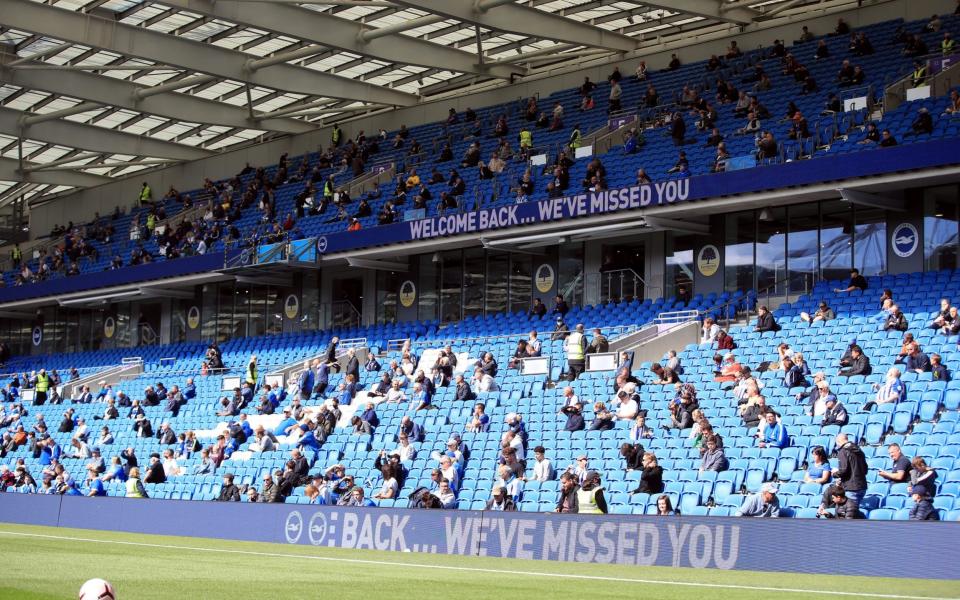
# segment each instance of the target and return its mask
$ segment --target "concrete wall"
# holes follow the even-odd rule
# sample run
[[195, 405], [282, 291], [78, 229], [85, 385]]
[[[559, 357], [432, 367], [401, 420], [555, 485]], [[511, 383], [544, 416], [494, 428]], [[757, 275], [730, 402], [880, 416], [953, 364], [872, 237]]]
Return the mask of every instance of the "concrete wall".
[[[698, 32], [694, 38], [681, 40], [675, 35], [649, 40], [639, 50], [617, 57], [587, 61], [579, 66], [559, 66], [546, 72], [516, 82], [498, 81], [486, 85], [491, 88], [465, 95], [454, 91], [418, 105], [346, 121], [342, 126], [347, 136], [362, 129], [370, 133], [381, 126], [390, 131], [404, 124], [411, 126], [445, 119], [449, 108], [483, 107], [538, 94], [545, 96], [556, 91], [580, 85], [584, 76], [602, 81], [617, 63], [625, 74], [632, 73], [641, 57], [652, 70], [665, 67], [672, 52], [677, 52], [682, 61], [692, 62], [723, 53], [730, 39], [736, 39], [741, 48], [748, 49], [770, 45], [775, 38], [793, 40], [799, 36], [801, 25], [805, 24], [818, 35], [832, 30], [838, 17], [842, 15], [853, 28], [895, 18], [916, 19], [935, 13], [953, 12], [953, 3], [948, 0], [865, 0], [859, 9], [856, 2], [830, 8], [816, 8], [813, 17], [798, 21], [786, 11], [784, 16], [748, 26], [742, 31], [733, 25], [720, 25]], [[329, 144], [329, 129], [323, 128], [316, 132], [281, 138], [146, 174], [135, 174], [123, 180], [65, 195], [31, 209], [31, 235], [45, 235], [56, 224], [70, 220], [81, 222], [90, 218], [96, 210], [105, 214], [117, 205], [129, 206], [135, 203], [142, 181], [149, 181], [155, 194], [161, 194], [171, 185], [183, 190], [197, 188], [205, 177], [216, 179], [233, 175], [247, 162], [256, 165], [272, 164], [284, 151], [295, 156]]]

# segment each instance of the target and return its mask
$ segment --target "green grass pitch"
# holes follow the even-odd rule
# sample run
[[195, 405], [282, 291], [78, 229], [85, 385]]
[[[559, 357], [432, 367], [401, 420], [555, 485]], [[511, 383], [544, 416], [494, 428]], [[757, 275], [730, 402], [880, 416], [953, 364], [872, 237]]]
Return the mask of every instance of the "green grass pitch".
[[960, 583], [955, 581], [875, 578], [582, 564], [339, 549], [25, 526], [0, 523], [0, 548], [4, 566], [0, 584], [0, 599], [31, 600], [76, 598], [80, 585], [89, 578], [101, 577], [113, 582], [119, 600], [219, 599], [266, 598], [274, 600], [324, 598], [377, 600], [404, 597], [474, 600], [478, 599], [515, 600], [548, 599], [715, 600], [788, 600], [821, 598], [960, 599]]

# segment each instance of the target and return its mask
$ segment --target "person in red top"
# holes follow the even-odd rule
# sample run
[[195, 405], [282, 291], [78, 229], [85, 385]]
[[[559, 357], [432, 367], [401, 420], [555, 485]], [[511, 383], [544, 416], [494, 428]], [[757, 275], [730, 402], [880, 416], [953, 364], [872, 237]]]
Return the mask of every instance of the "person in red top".
[[347, 231], [358, 231], [362, 228], [361, 227], [359, 220], [355, 218], [352, 218], [350, 223], [347, 229]]
[[736, 348], [736, 345], [732, 337], [727, 334], [724, 330], [720, 330], [716, 338], [717, 346], [717, 350], [732, 350]]
[[731, 382], [736, 381], [738, 375], [742, 370], [742, 366], [736, 361], [735, 356], [731, 353], [727, 353], [724, 358], [724, 364], [718, 377], [715, 377], [715, 381], [720, 382]]

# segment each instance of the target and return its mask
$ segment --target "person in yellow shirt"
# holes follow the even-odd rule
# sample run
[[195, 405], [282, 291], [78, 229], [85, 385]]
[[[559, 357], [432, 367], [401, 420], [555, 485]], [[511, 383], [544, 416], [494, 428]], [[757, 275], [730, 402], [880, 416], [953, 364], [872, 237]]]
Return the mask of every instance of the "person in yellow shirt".
[[419, 176], [417, 173], [416, 168], [411, 168], [410, 173], [405, 182], [405, 185], [408, 192], [419, 186], [421, 181]]

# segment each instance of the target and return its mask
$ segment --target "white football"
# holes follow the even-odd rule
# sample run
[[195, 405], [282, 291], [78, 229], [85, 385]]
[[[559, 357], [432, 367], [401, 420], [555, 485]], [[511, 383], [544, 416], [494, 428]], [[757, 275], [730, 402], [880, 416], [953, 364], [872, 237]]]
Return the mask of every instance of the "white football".
[[104, 579], [95, 578], [89, 580], [82, 585], [79, 591], [79, 600], [117, 600], [112, 585]]

